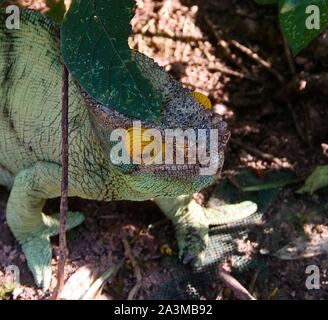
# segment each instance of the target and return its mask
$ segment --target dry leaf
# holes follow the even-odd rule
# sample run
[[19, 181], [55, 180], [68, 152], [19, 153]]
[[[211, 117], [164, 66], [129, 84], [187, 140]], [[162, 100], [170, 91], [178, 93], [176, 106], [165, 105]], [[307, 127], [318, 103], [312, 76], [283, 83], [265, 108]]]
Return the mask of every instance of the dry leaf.
[[276, 252], [275, 256], [283, 260], [293, 260], [306, 258], [310, 258], [324, 253], [328, 253], [328, 232], [320, 234], [315, 234], [310, 240], [303, 238], [305, 237], [300, 237], [290, 243]]
[[68, 280], [64, 286], [62, 293], [60, 298], [66, 300], [80, 300], [86, 293], [94, 281], [97, 271], [94, 267], [88, 266], [83, 266], [76, 271]]
[[97, 298], [97, 297], [101, 292], [101, 290], [104, 284], [110, 277], [115, 276], [117, 272], [118, 272], [122, 265], [122, 262], [119, 263], [109, 267], [88, 289], [81, 299], [84, 300], [93, 300]]

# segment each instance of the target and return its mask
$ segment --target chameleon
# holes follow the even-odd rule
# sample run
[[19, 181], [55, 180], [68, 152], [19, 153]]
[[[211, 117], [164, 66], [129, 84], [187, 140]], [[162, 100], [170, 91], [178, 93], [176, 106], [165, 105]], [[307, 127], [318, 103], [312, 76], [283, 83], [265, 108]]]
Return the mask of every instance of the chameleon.
[[[59, 233], [59, 215], [42, 213], [46, 200], [60, 197], [61, 165], [61, 91], [63, 60], [60, 48], [60, 26], [38, 12], [25, 9], [20, 11], [20, 28], [10, 30], [5, 27], [6, 13], [0, 10], [0, 185], [10, 189], [6, 210], [6, 221], [11, 231], [21, 246], [37, 286], [46, 290], [50, 288], [52, 275], [51, 265], [52, 255], [50, 238]], [[143, 126], [162, 130], [166, 128], [189, 128], [218, 129], [218, 147], [217, 151], [218, 171], [211, 175], [199, 175], [199, 163], [191, 165], [169, 164], [116, 164], [111, 161], [109, 154], [114, 145], [107, 140], [111, 132], [117, 128], [129, 129], [135, 119], [99, 103], [84, 91], [70, 74], [69, 78], [69, 175], [68, 196], [104, 201], [127, 200], [141, 201], [154, 199], [175, 227], [181, 259], [186, 263], [199, 263], [206, 247], [210, 225], [222, 222], [222, 216], [202, 208], [192, 199], [192, 195], [217, 180], [224, 162], [224, 151], [229, 138], [229, 131], [225, 122], [209, 108], [208, 101], [184, 87], [153, 60], [140, 52], [134, 51], [133, 56], [142, 73], [163, 96], [160, 123], [142, 122]], [[82, 213], [69, 211], [67, 217], [67, 230], [77, 227], [85, 220]]]

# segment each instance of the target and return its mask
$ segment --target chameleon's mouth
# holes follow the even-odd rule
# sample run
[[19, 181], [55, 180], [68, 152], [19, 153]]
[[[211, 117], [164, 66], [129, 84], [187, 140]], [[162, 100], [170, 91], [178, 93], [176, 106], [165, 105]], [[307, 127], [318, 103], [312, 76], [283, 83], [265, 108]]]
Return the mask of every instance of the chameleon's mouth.
[[146, 166], [142, 165], [138, 166], [138, 171], [142, 173], [151, 173], [157, 176], [162, 176], [160, 175], [181, 178], [182, 176], [189, 177], [194, 177], [199, 176], [200, 168], [201, 170], [201, 165], [197, 164], [193, 165], [180, 164], [182, 165], [168, 165], [165, 164], [161, 165], [154, 165]]
[[209, 163], [205, 164], [198, 163], [192, 164], [161, 164], [135, 165], [135, 171], [141, 173], [151, 174], [156, 176], [160, 176], [173, 178], [179, 178], [181, 181], [181, 178], [193, 178], [201, 176], [214, 176], [219, 175], [223, 166], [224, 158], [223, 150], [222, 152], [217, 153], [217, 155], [209, 160]]
[[[147, 159], [144, 155], [141, 135], [140, 131], [138, 136], [131, 131], [128, 137], [129, 143], [130, 141], [128, 152], [133, 161], [136, 154], [133, 152], [136, 145], [140, 148], [138, 156], [139, 162], [135, 169], [140, 172], [145, 173], [151, 173], [157, 176], [161, 175], [166, 176], [181, 178], [193, 178], [199, 176], [215, 176], [219, 174], [223, 166], [224, 158], [224, 151], [230, 136], [230, 132], [227, 128], [227, 124], [223, 121], [221, 116], [216, 110], [212, 110], [212, 114], [211, 121], [208, 128], [202, 128], [204, 134], [202, 139], [200, 135], [200, 131], [194, 130], [195, 135], [190, 139], [189, 135], [187, 138], [188, 143], [185, 142], [183, 133], [178, 137], [183, 139], [179, 142], [168, 139], [172, 142], [169, 146], [161, 139], [157, 144], [157, 154], [162, 162], [151, 162], [154, 158]], [[146, 147], [150, 139], [146, 139], [145, 143]], [[180, 158], [178, 159], [180, 153]]]

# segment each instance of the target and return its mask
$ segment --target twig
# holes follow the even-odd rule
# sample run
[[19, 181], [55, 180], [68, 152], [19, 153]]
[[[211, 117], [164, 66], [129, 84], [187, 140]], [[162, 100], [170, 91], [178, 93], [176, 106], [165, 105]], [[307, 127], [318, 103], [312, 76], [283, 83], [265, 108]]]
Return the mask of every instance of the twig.
[[288, 109], [292, 116], [293, 121], [296, 131], [300, 138], [302, 142], [308, 144], [308, 140], [307, 139], [303, 133], [304, 130], [301, 127], [299, 123], [299, 121], [295, 112], [291, 104], [292, 103], [287, 102], [287, 105]]
[[304, 119], [305, 125], [304, 123], [305, 131], [305, 137], [306, 143], [308, 146], [310, 145], [313, 138], [312, 135], [312, 131], [313, 125], [311, 119], [310, 112], [307, 104], [303, 101], [301, 103], [304, 113]]
[[168, 34], [159, 32], [155, 33], [148, 31], [141, 31], [143, 30], [137, 31], [137, 30], [133, 32], [133, 35], [140, 35], [147, 38], [161, 38], [168, 39], [176, 41], [184, 42], [189, 43], [196, 42], [204, 42], [206, 39], [207, 38], [188, 36], [172, 36]]
[[291, 52], [288, 45], [286, 37], [282, 34], [284, 45], [284, 50], [286, 58], [289, 68], [290, 71], [293, 76], [296, 72], [295, 66], [292, 57]]
[[284, 82], [284, 78], [283, 77], [278, 71], [273, 68], [271, 63], [267, 61], [266, 61], [262, 58], [255, 52], [251, 49], [247, 47], [235, 40], [230, 40], [231, 44], [233, 45], [242, 52], [248, 56], [256, 62], [265, 68], [272, 73], [279, 82], [282, 83]]
[[65, 264], [67, 256], [66, 237], [66, 222], [68, 206], [68, 163], [69, 159], [68, 150], [68, 125], [69, 127], [68, 118], [68, 71], [65, 65], [63, 65], [62, 80], [62, 117], [61, 121], [62, 139], [62, 166], [61, 189], [60, 217], [59, 244], [59, 255], [58, 259], [57, 280], [57, 284], [53, 294], [52, 299], [58, 300], [64, 285], [64, 278]]
[[230, 138], [230, 142], [234, 144], [239, 146], [249, 152], [267, 161], [269, 161], [277, 163], [279, 165], [281, 165], [281, 163], [280, 159], [277, 158], [270, 154], [260, 151], [260, 150], [245, 144], [238, 139], [232, 138]]
[[207, 15], [204, 15], [204, 19], [206, 23], [211, 30], [217, 41], [218, 47], [219, 45], [222, 50], [222, 51], [225, 55], [231, 62], [237, 66], [244, 72], [245, 77], [253, 78], [249, 75], [251, 74], [247, 68], [241, 63], [231, 51], [230, 46], [229, 48], [229, 43], [223, 39], [222, 38], [213, 22], [212, 21]]
[[234, 176], [227, 176], [227, 178], [231, 184], [239, 190], [242, 190], [242, 186], [240, 184]]
[[251, 75], [250, 71], [240, 62], [232, 52], [229, 45], [232, 45], [253, 60], [268, 70], [280, 83], [284, 83], [284, 78], [277, 70], [273, 68], [271, 63], [267, 61], [262, 58], [255, 52], [251, 49], [243, 45], [235, 40], [226, 41], [222, 39], [216, 28], [214, 24], [208, 16], [204, 14], [204, 19], [207, 24], [210, 28], [217, 40], [219, 45], [228, 59], [239, 67], [245, 74], [245, 78], [252, 80], [255, 79]]
[[236, 56], [231, 50], [228, 42], [222, 39], [220, 40], [219, 38], [218, 43], [218, 44], [221, 48], [225, 54], [228, 59], [236, 65], [249, 77], [250, 77], [250, 71], [244, 66], [240, 60], [236, 58]]
[[142, 285], [142, 275], [141, 270], [132, 253], [131, 248], [127, 239], [124, 235], [122, 239], [122, 240], [127, 258], [128, 257], [132, 264], [133, 268], [137, 281], [133, 288], [131, 290], [128, 295], [127, 300], [133, 300], [136, 296], [138, 292]]
[[218, 272], [218, 276], [221, 281], [229, 288], [234, 292], [234, 294], [238, 299], [243, 300], [256, 300], [249, 292], [246, 288], [241, 285], [232, 275], [220, 268]]
[[215, 65], [211, 65], [211, 63], [208, 67], [208, 70], [211, 71], [215, 71], [232, 76], [242, 79], [247, 79], [251, 81], [258, 82], [259, 82], [258, 80], [254, 78], [247, 74], [242, 73], [223, 66]]
[[249, 291], [253, 293], [254, 293], [255, 285], [261, 270], [259, 267], [259, 270], [258, 268], [252, 278], [251, 282], [249, 286]]

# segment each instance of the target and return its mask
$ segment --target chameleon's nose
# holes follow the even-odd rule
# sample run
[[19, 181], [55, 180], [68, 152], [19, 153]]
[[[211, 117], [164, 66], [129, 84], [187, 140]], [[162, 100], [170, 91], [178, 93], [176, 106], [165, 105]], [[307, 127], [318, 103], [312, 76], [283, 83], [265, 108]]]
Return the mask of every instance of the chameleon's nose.
[[219, 133], [220, 141], [223, 147], [226, 145], [230, 137], [230, 131], [228, 130], [228, 126], [226, 122], [224, 121], [223, 121], [222, 117], [219, 112], [219, 106], [214, 106], [212, 109], [212, 128], [218, 129]]
[[217, 127], [223, 120], [222, 117], [219, 112], [219, 106], [215, 105], [212, 109], [212, 123], [213, 127]]

